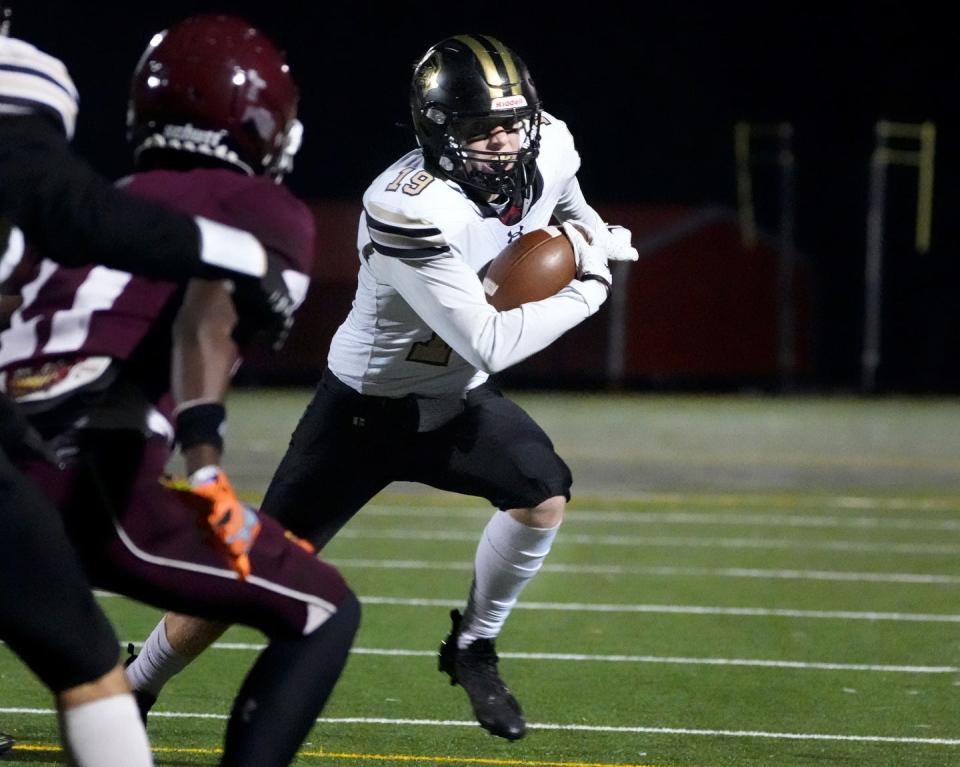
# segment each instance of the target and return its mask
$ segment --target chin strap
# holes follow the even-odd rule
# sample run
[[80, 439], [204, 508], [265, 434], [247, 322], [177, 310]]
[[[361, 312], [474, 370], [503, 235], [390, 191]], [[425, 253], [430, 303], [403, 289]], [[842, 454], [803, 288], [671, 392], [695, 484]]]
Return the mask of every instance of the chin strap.
[[520, 168], [521, 184], [516, 184], [509, 204], [500, 215], [501, 222], [508, 226], [515, 224], [525, 216], [534, 200], [535, 194], [536, 178], [530, 179], [530, 166], [536, 167], [534, 162], [522, 162]]

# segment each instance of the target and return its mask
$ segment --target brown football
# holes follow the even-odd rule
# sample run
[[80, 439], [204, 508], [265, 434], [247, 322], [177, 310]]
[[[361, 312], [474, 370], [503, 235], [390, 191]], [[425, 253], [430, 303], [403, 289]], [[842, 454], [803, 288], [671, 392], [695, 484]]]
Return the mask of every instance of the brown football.
[[541, 300], [553, 295], [568, 284], [576, 276], [576, 263], [572, 245], [560, 227], [549, 226], [526, 233], [503, 249], [490, 263], [482, 279], [488, 302], [499, 311], [512, 309], [524, 303]]

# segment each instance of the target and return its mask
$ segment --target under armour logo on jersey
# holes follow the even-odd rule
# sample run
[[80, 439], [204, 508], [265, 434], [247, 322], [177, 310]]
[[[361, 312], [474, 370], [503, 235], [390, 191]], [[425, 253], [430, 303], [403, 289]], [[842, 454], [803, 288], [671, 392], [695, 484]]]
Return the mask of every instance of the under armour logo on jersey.
[[508, 244], [513, 242], [521, 237], [523, 233], [523, 225], [520, 225], [516, 231], [512, 231], [508, 233]]

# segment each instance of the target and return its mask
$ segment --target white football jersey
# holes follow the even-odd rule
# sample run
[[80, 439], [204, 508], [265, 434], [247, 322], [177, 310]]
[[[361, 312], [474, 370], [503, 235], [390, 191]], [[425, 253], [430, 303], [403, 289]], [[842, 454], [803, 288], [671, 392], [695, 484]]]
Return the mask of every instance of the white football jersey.
[[502, 222], [493, 206], [475, 203], [457, 183], [433, 175], [425, 167], [421, 150], [408, 153], [378, 176], [365, 192], [357, 242], [360, 258], [358, 286], [351, 312], [335, 334], [327, 361], [331, 372], [360, 393], [396, 398], [411, 393], [431, 397], [459, 396], [484, 382], [490, 373], [506, 368], [543, 349], [602, 305], [606, 287], [596, 281], [573, 281], [554, 296], [500, 313], [488, 304], [478, 272], [519, 235], [550, 225], [552, 219], [582, 221], [592, 228], [603, 224], [599, 216], [586, 202], [575, 177], [581, 161], [565, 123], [543, 114], [536, 189], [520, 219], [509, 225]]

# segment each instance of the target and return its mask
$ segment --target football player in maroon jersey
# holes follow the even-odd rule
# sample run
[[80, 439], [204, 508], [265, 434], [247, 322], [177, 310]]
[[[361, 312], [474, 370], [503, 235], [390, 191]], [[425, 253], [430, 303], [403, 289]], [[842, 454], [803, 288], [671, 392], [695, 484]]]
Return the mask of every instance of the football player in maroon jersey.
[[[0, 339], [0, 380], [56, 452], [60, 467], [30, 456], [17, 463], [59, 507], [63, 523], [95, 584], [150, 602], [223, 621], [244, 623], [263, 630], [271, 640], [240, 689], [228, 727], [222, 765], [282, 765], [290, 762], [338, 679], [359, 621], [359, 604], [335, 569], [321, 562], [276, 524], [238, 501], [219, 465], [225, 411], [222, 401], [241, 346], [256, 333], [266, 314], [222, 282], [151, 280], [102, 266], [64, 268], [37, 251], [34, 267], [22, 280], [21, 303]], [[138, 171], [122, 184], [126, 192], [217, 223], [243, 227], [284, 264], [283, 277], [290, 294], [303, 299], [313, 251], [313, 219], [307, 208], [276, 182], [287, 171], [300, 139], [295, 117], [297, 92], [282, 55], [267, 38], [238, 18], [192, 17], [153, 38], [133, 77], [130, 114]], [[188, 482], [159, 484], [173, 440], [180, 444], [190, 475]], [[153, 649], [163, 653], [167, 638], [154, 636]]]
[[[183, 279], [191, 277], [232, 278], [237, 289], [261, 308], [283, 334], [292, 315], [292, 301], [281, 278], [280, 265], [251, 234], [196, 217], [187, 216], [118, 191], [70, 152], [68, 144], [77, 112], [76, 89], [63, 63], [23, 41], [8, 38], [9, 11], [0, 2], [0, 214], [16, 222], [53, 260], [74, 265], [91, 260], [150, 276]], [[66, 536], [56, 510], [9, 462], [10, 456], [46, 452], [41, 439], [7, 398], [0, 394], [0, 515], [5, 533], [15, 544], [0, 561], [0, 636], [55, 694], [62, 736], [72, 763], [84, 767], [145, 767], [153, 763], [148, 742], [123, 671], [117, 660], [118, 640], [101, 609], [93, 599], [81, 565]], [[0, 222], [0, 282], [4, 281], [23, 255], [23, 232]], [[0, 326], [20, 303], [19, 297], [0, 296]], [[12, 748], [13, 738], [0, 732], [0, 755]]]
[[[9, 15], [0, 2], [0, 213], [22, 227], [48, 257], [70, 266], [94, 259], [111, 266], [159, 278], [232, 278], [235, 288], [260, 307], [281, 334], [288, 326], [293, 304], [281, 277], [280, 263], [250, 234], [197, 217], [189, 217], [120, 191], [91, 171], [68, 147], [77, 111], [76, 88], [62, 63], [27, 43], [7, 37]], [[0, 514], [5, 532], [17, 545], [3, 558], [0, 597], [0, 635], [56, 696], [63, 740], [73, 763], [80, 765], [139, 767], [153, 763], [134, 699], [117, 659], [118, 639], [95, 601], [55, 509], [9, 462], [9, 458], [31, 451], [44, 454], [42, 440], [7, 399], [0, 394]], [[23, 232], [0, 223], [0, 282], [4, 281], [23, 255]], [[0, 754], [12, 748], [13, 738], [0, 733]], [[20, 304], [19, 297], [0, 296], [9, 301], [10, 312]], [[4, 300], [0, 323], [5, 326], [8, 305]]]

